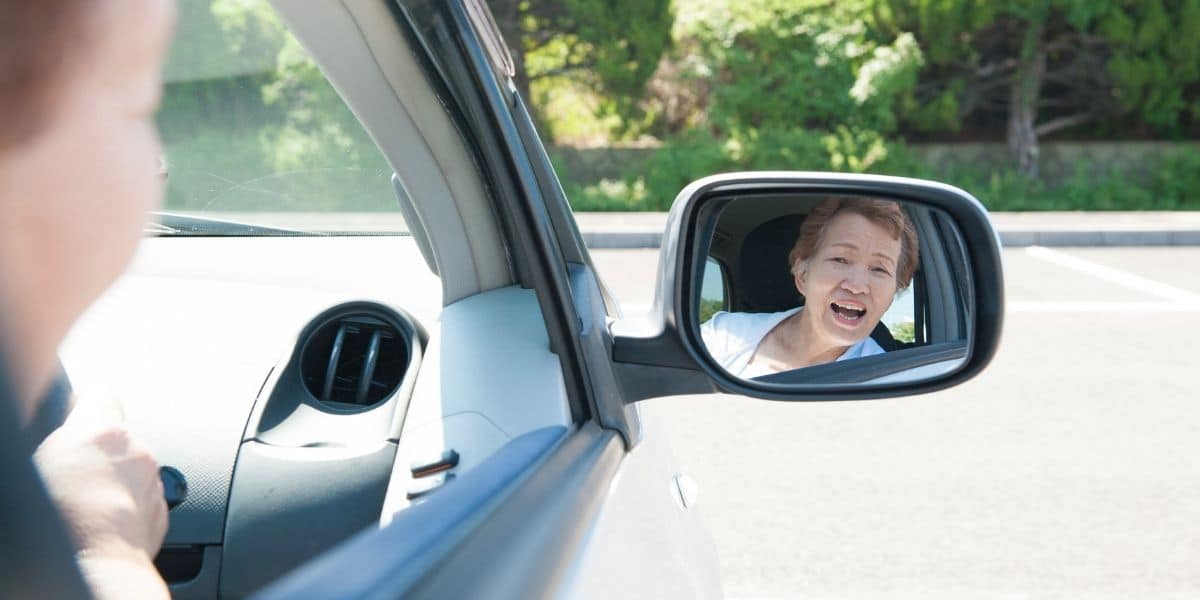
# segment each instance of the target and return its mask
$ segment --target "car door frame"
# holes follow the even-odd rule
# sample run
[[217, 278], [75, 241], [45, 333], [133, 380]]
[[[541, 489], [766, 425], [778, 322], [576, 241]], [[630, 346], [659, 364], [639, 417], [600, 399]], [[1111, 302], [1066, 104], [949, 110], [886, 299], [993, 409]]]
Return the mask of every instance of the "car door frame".
[[[388, 527], [358, 535], [264, 590], [261, 597], [538, 597], [550, 594], [565, 582], [629, 450], [636, 446], [642, 434], [637, 410], [624, 400], [612, 360], [608, 318], [616, 303], [599, 280], [528, 111], [511, 82], [511, 76], [482, 40], [499, 31], [482, 1], [399, 0], [392, 11], [419, 57], [428, 78], [464, 137], [487, 184], [518, 281], [536, 292], [552, 350], [559, 358], [577, 426], [528, 462], [512, 481], [493, 490], [495, 495], [474, 513], [444, 524], [435, 541], [417, 555], [397, 551], [391, 540], [402, 544], [404, 527], [414, 525], [399, 514]], [[425, 502], [431, 506], [454, 501], [453, 488], [465, 489], [468, 478], [485, 476], [483, 465]]]
[[636, 445], [639, 434], [638, 416], [621, 397], [613, 367], [606, 318], [617, 311], [614, 300], [599, 280], [529, 111], [514, 86], [502, 60], [481, 41], [500, 32], [482, 0], [451, 1], [403, 0], [395, 3], [396, 14], [413, 47], [426, 49], [421, 61], [430, 79], [475, 155], [476, 162], [488, 185], [519, 283], [535, 291], [545, 321], [552, 351], [560, 358], [576, 422], [595, 417], [602, 426], [619, 432], [628, 446]]

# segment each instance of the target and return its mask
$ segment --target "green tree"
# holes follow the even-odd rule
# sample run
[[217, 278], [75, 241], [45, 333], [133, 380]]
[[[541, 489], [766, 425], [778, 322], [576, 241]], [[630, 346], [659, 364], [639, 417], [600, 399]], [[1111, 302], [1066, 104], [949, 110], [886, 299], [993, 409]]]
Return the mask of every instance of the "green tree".
[[626, 122], [636, 122], [643, 88], [671, 43], [671, 31], [674, 15], [670, 0], [488, 0], [488, 4], [509, 45], [517, 71], [516, 84], [523, 97], [532, 103], [531, 84], [542, 78], [562, 77], [585, 85], [604, 99], [603, 110], [619, 115]]
[[1200, 28], [1200, 0], [872, 0], [868, 11], [871, 27], [885, 35], [914, 34], [925, 56], [925, 65], [907, 103], [904, 118], [919, 130], [934, 131], [986, 126], [998, 117], [1004, 121], [1005, 136], [1019, 171], [1031, 178], [1037, 176], [1039, 138], [1088, 123], [1131, 118], [1164, 133], [1176, 132], [1185, 119], [1200, 116], [1200, 103], [1188, 91], [1200, 78], [1200, 42], [1193, 33]]
[[708, 4], [705, 15], [694, 17], [681, 36], [698, 41], [704, 65], [699, 76], [711, 79], [712, 90], [707, 108], [709, 125], [718, 134], [753, 129], [831, 131], [839, 127], [887, 133], [895, 129], [893, 104], [898, 93], [914, 85], [916, 74], [923, 58], [912, 36], [897, 36], [887, 44], [880, 44], [864, 25], [852, 3], [797, 2], [785, 0], [746, 0], [738, 2]]

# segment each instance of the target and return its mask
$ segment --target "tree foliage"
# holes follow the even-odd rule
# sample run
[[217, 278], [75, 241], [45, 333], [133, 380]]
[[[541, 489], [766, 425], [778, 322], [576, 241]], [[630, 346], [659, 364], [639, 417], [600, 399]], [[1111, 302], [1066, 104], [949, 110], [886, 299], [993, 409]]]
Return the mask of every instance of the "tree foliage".
[[[1024, 180], [1010, 172], [937, 173], [1017, 208], [1039, 208], [1056, 193], [1074, 206], [1194, 207], [1199, 188], [1193, 153], [1183, 153], [1148, 172], [1143, 191], [1121, 199], [1120, 177], [1083, 171], [1063, 189], [1028, 176], [1037, 164], [1037, 141], [1056, 132], [1097, 136], [1188, 137], [1200, 132], [1200, 20], [1200, 0], [524, 0], [488, 0], [518, 63], [518, 82], [535, 110], [563, 122], [562, 104], [546, 103], [562, 90], [588, 97], [570, 108], [606, 140], [652, 134], [662, 142], [659, 152], [625, 177], [594, 188], [596, 201], [609, 208], [664, 208], [685, 183], [713, 172], [737, 169], [811, 169], [935, 176], [904, 149], [905, 138], [1013, 139], [1016, 164], [1027, 168]], [[256, 195], [261, 207], [282, 210], [341, 206], [369, 210], [390, 207], [389, 169], [350, 113], [265, 0], [190, 0], [181, 2], [177, 45], [168, 62], [166, 98], [159, 121], [170, 159], [169, 205], [175, 208], [233, 208], [235, 195]], [[363, 170], [371, 170], [371, 183], [357, 183]], [[603, 204], [620, 195], [623, 203]]]
[[670, 0], [489, 0], [488, 4], [509, 45], [518, 71], [516, 83], [524, 98], [532, 99], [531, 84], [541, 79], [558, 78], [587, 87], [603, 99], [602, 110], [620, 116], [623, 121], [632, 123], [639, 119], [639, 103], [644, 87], [672, 42], [671, 29], [674, 17]]
[[747, 0], [743, 2], [710, 5], [709, 13], [689, 23], [682, 35], [697, 40], [703, 66], [699, 76], [711, 78], [712, 91], [708, 108], [709, 125], [717, 133], [759, 128], [831, 130], [838, 126], [884, 132], [895, 130], [893, 104], [898, 94], [912, 85], [923, 57], [912, 36], [898, 36], [885, 45], [877, 42], [862, 22], [847, 18], [844, 8], [775, 0]]
[[894, 167], [904, 154], [884, 137], [897, 129], [894, 105], [905, 90], [912, 87], [923, 57], [912, 36], [900, 36], [881, 44], [861, 23], [847, 16], [848, 4], [799, 3], [786, 0], [745, 0], [738, 2], [714, 2], [696, 6], [676, 28], [677, 48], [667, 59], [677, 65], [676, 90], [706, 89], [704, 104], [696, 106], [703, 114], [675, 117], [695, 125], [674, 135], [645, 168], [624, 187], [632, 194], [643, 194], [642, 205], [659, 209], [668, 206], [675, 193], [691, 180], [713, 172], [756, 169], [796, 169], [876, 172]]
[[883, 34], [915, 36], [927, 59], [902, 118], [917, 129], [931, 132], [994, 128], [1003, 122], [1007, 139], [1023, 172], [1036, 175], [1037, 138], [1084, 124], [1122, 123], [1163, 135], [1178, 135], [1200, 112], [1194, 89], [1200, 78], [1200, 0], [872, 0], [868, 13], [870, 26]]

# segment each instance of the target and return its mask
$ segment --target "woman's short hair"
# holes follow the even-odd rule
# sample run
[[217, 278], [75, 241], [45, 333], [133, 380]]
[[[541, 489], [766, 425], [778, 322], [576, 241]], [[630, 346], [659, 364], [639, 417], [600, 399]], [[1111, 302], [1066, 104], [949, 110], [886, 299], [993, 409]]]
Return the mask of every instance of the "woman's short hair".
[[0, 153], [35, 137], [56, 108], [57, 86], [62, 85], [71, 63], [83, 54], [78, 51], [88, 33], [85, 24], [96, 3], [77, 0], [0, 0], [0, 117]]
[[825, 230], [834, 216], [842, 212], [848, 212], [860, 215], [889, 232], [893, 238], [901, 241], [901, 250], [895, 272], [898, 291], [906, 289], [911, 283], [918, 261], [918, 241], [915, 228], [898, 202], [856, 197], [831, 197], [818, 204], [806, 217], [802, 224], [796, 241], [788, 256], [788, 264], [794, 273], [800, 262], [806, 261], [814, 255], [822, 240]]

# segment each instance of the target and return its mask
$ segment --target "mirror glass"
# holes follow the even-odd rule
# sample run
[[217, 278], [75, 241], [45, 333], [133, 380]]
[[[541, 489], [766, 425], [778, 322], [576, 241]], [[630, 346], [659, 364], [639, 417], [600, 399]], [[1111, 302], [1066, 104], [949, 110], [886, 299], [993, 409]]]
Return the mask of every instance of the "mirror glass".
[[946, 375], [964, 364], [970, 344], [972, 293], [968, 255], [952, 219], [935, 208], [898, 200], [855, 196], [752, 194], [716, 202], [701, 223], [710, 233], [703, 238], [693, 294], [695, 323], [712, 362], [732, 376], [755, 384], [877, 384], [915, 381]]

